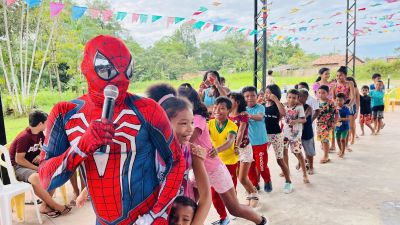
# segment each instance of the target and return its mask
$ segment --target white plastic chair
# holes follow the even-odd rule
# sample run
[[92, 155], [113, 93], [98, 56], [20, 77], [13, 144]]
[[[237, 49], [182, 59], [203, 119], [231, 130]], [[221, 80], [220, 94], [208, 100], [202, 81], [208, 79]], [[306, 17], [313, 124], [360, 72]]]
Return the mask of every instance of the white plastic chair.
[[7, 173], [10, 179], [10, 184], [4, 185], [0, 180], [0, 225], [12, 225], [12, 216], [11, 201], [12, 197], [16, 196], [22, 193], [30, 192], [34, 200], [33, 202], [35, 206], [37, 216], [40, 224], [42, 224], [42, 220], [39, 212], [39, 208], [37, 204], [37, 200], [32, 187], [31, 184], [17, 181], [11, 162], [8, 150], [5, 146], [0, 145], [0, 155], [3, 154], [5, 161], [0, 158], [0, 166], [7, 168]]

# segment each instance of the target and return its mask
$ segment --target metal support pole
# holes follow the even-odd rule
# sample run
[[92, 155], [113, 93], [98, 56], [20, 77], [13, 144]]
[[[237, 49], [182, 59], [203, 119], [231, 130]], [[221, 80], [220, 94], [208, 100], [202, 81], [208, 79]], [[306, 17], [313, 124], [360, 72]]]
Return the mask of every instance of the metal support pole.
[[254, 36], [254, 46], [253, 44], [254, 50], [254, 56], [253, 79], [253, 84], [257, 89], [258, 80], [257, 82], [258, 72], [258, 51], [257, 47], [258, 35], [258, 26], [257, 22], [258, 12], [258, 0], [254, 0], [254, 31], [255, 29]]
[[357, 37], [356, 28], [357, 19], [356, 21], [357, 9], [357, 0], [347, 0], [346, 15], [346, 66], [348, 69], [348, 75], [355, 77], [356, 54], [356, 35]]
[[[261, 84], [262, 90], [265, 90], [266, 81], [267, 65], [267, 9], [267, 0], [254, 0], [254, 28], [255, 32], [254, 37], [254, 75], [253, 84], [257, 89], [259, 81]], [[262, 3], [261, 11], [258, 10], [260, 2]], [[259, 37], [258, 33], [262, 28], [261, 37]]]
[[266, 86], [266, 82], [267, 64], [267, 56], [266, 58], [267, 52], [267, 4], [266, 6], [267, 0], [262, 0], [263, 5], [262, 10], [263, 20], [263, 43], [262, 62], [263, 65], [262, 70], [262, 90], [265, 91]]
[[[4, 116], [2, 108], [1, 93], [0, 91], [0, 145], [5, 145], [7, 144], [5, 128], [4, 121]], [[10, 182], [7, 172], [6, 168], [0, 166], [0, 182], [3, 182], [4, 185], [9, 184]], [[3, 161], [4, 159], [4, 157], [1, 153], [0, 156]]]
[[4, 116], [3, 112], [1, 96], [1, 91], [0, 94], [0, 145], [5, 145], [7, 143], [6, 138], [5, 126], [4, 121]]

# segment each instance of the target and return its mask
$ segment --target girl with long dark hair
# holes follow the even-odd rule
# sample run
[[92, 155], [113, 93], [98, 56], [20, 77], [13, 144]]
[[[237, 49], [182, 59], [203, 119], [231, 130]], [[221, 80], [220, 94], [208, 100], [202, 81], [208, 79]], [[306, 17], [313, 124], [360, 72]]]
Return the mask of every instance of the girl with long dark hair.
[[[336, 101], [336, 97], [338, 93], [343, 93], [345, 96], [346, 105], [349, 109], [353, 109], [353, 105], [356, 104], [356, 100], [354, 84], [353, 82], [347, 80], [347, 67], [343, 66], [342, 66], [338, 69], [336, 79], [337, 77], [337, 82], [332, 91], [333, 95], [333, 97]], [[349, 145], [346, 145], [348, 151], [353, 151], [347, 146]]]
[[[322, 68], [318, 71], [319, 75], [317, 79], [313, 85], [312, 88], [316, 97], [318, 98], [318, 90], [320, 86], [325, 85], [329, 87], [331, 90], [334, 85], [335, 85], [335, 81], [333, 80], [329, 80], [330, 78], [330, 69], [328, 68]], [[328, 96], [329, 100], [333, 98], [331, 91]]]
[[350, 124], [350, 131], [346, 141], [347, 145], [350, 140], [351, 145], [353, 145], [355, 141], [355, 137], [357, 137], [356, 132], [356, 125], [355, 121], [358, 115], [358, 113], [360, 105], [360, 91], [357, 86], [357, 84], [354, 78], [352, 77], [347, 77], [346, 80], [352, 82], [354, 86], [354, 91], [355, 101], [355, 105], [354, 103], [351, 109], [350, 107], [350, 114], [349, 118]]
[[[205, 149], [189, 141], [194, 129], [193, 124], [193, 108], [190, 102], [183, 98], [176, 97], [176, 92], [174, 88], [167, 84], [157, 84], [148, 88], [146, 92], [148, 97], [158, 102], [158, 103], [165, 111], [171, 123], [171, 125], [180, 144], [186, 163], [186, 168], [184, 179], [182, 183], [183, 191], [183, 195], [198, 203], [198, 206], [196, 210], [191, 224], [195, 224], [199, 225], [204, 223], [209, 211], [211, 204], [211, 197], [210, 186], [206, 170], [204, 165], [204, 161], [206, 153]], [[160, 178], [163, 176], [163, 167], [157, 164]], [[194, 172], [195, 181], [189, 179], [189, 173]]]
[[226, 89], [220, 84], [221, 80], [220, 76], [218, 72], [213, 70], [209, 70], [204, 74], [203, 81], [200, 85], [199, 91], [198, 92], [200, 96], [200, 98], [204, 103], [208, 109], [209, 112], [211, 112], [216, 99], [220, 96], [226, 96], [228, 93]]
[[213, 203], [220, 217], [218, 224], [228, 224], [230, 220], [224, 207], [226, 207], [231, 215], [243, 218], [253, 222], [256, 224], [267, 224], [267, 220], [262, 216], [260, 216], [249, 207], [245, 205], [240, 204], [237, 198], [236, 191], [230, 173], [225, 165], [217, 155], [213, 156], [214, 149], [211, 141], [210, 134], [206, 119], [208, 112], [206, 106], [202, 103], [198, 94], [191, 86], [192, 85], [186, 83], [181, 85], [178, 89], [179, 96], [187, 98], [193, 105], [194, 123], [194, 130], [189, 142], [199, 145], [207, 150], [208, 153], [204, 162], [210, 183], [213, 189]]

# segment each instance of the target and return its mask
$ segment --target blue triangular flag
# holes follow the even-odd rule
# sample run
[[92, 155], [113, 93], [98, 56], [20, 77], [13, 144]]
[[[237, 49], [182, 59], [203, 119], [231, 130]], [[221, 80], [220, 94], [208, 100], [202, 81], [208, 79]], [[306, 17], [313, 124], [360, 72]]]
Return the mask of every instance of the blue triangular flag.
[[40, 5], [41, 1], [42, 0], [26, 0], [24, 1], [28, 4], [29, 8], [32, 8], [37, 6]]
[[72, 9], [72, 18], [73, 20], [77, 20], [83, 16], [87, 9], [87, 7], [73, 6]]
[[223, 27], [222, 25], [214, 25], [213, 28], [213, 32], [217, 32], [221, 30]]
[[128, 12], [117, 12], [116, 20], [119, 21], [121, 21], [126, 17], [127, 13]]

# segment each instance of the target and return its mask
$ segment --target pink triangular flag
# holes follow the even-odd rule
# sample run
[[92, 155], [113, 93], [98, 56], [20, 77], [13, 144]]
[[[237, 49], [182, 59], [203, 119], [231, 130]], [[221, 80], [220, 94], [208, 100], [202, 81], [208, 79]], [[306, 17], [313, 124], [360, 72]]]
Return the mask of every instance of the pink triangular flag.
[[63, 9], [65, 5], [62, 3], [50, 2], [50, 16], [51, 18], [57, 16]]
[[221, 32], [226, 32], [229, 28], [227, 25]]
[[98, 18], [100, 14], [100, 10], [96, 9], [89, 9], [89, 13], [92, 18], [94, 19]]
[[50, 17], [54, 17], [58, 15], [63, 10], [65, 5], [63, 3], [51, 2], [50, 3]]
[[175, 20], [175, 18], [173, 17], [168, 17], [167, 22], [167, 27], [169, 27], [169, 25], [173, 24]]
[[208, 28], [213, 24], [209, 23], [206, 23], [204, 27], [203, 26], [203, 30], [207, 29]]
[[186, 23], [193, 25], [197, 20], [193, 19], [192, 19]]
[[102, 12], [103, 20], [105, 21], [109, 21], [113, 15], [113, 12], [110, 10], [103, 10]]
[[7, 0], [6, 2], [7, 6], [9, 6], [15, 3], [16, 0]]
[[246, 33], [246, 39], [248, 37], [251, 31], [249, 28]]
[[137, 23], [138, 20], [140, 15], [136, 13], [132, 13], [132, 21], [133, 23]]

